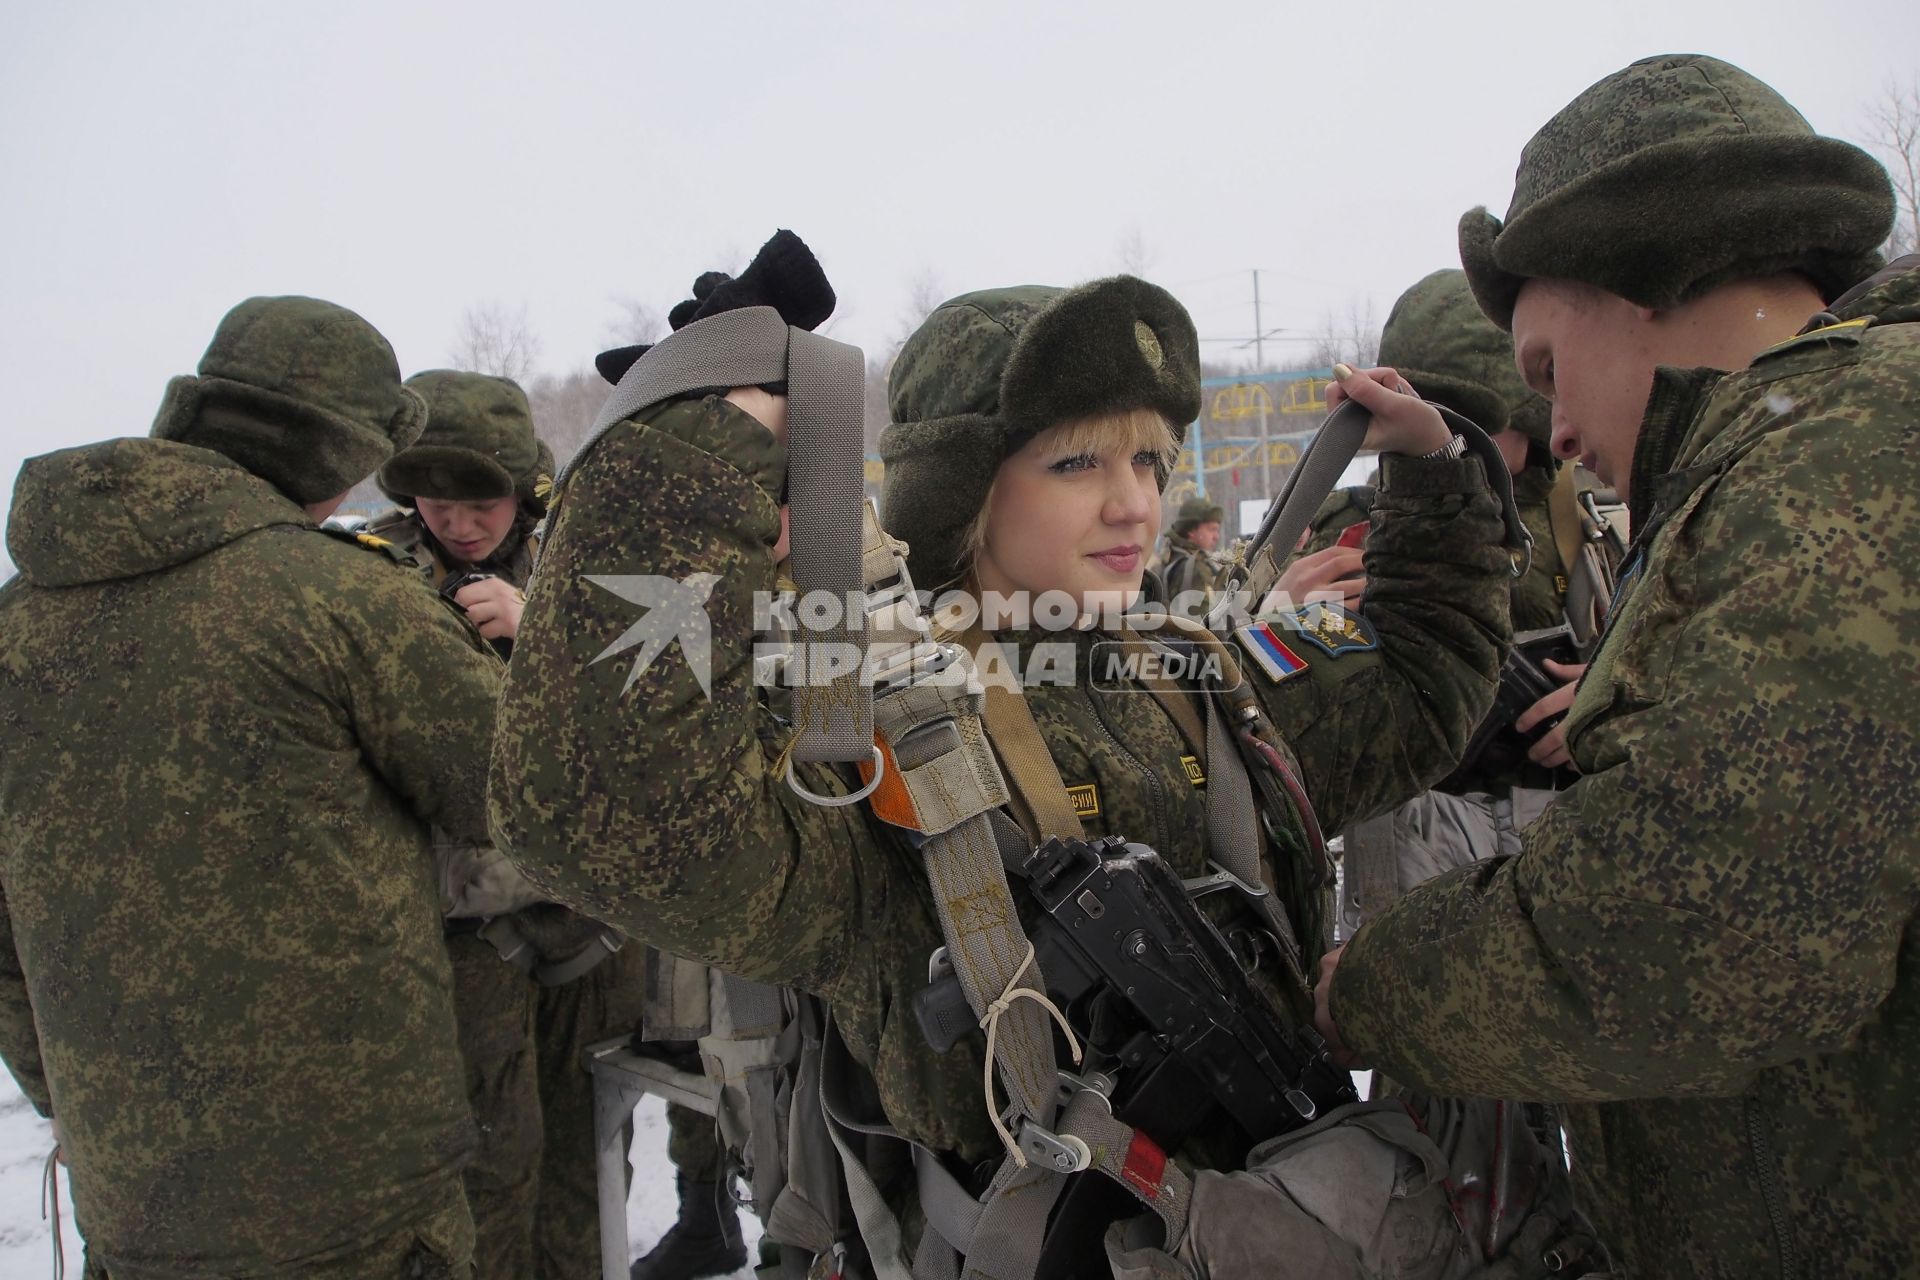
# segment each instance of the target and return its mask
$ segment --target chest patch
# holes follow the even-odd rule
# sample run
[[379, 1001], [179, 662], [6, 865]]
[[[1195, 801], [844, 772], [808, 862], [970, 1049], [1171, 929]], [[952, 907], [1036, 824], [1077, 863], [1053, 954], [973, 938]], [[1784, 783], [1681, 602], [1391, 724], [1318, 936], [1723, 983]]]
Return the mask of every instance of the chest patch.
[[1361, 615], [1335, 603], [1317, 603], [1300, 608], [1284, 622], [1300, 638], [1313, 644], [1330, 656], [1338, 656], [1345, 653], [1369, 651], [1378, 648], [1377, 637], [1371, 625]]
[[1067, 793], [1076, 817], [1083, 818], [1098, 817], [1101, 812], [1098, 790], [1096, 784], [1089, 783], [1067, 787]]
[[1180, 759], [1184, 771], [1191, 784], [1196, 788], [1204, 786], [1206, 782], [1206, 776], [1201, 762], [1197, 757], [1190, 755], [1183, 755]]

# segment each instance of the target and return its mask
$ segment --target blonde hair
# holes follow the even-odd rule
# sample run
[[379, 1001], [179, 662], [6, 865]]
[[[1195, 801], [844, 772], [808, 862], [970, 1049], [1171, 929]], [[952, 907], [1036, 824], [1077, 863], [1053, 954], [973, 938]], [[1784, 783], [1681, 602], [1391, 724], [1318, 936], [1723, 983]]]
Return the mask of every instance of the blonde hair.
[[[1082, 453], [1106, 454], [1116, 452], [1134, 453], [1151, 450], [1159, 455], [1155, 476], [1162, 487], [1176, 462], [1180, 447], [1172, 426], [1158, 410], [1142, 407], [1105, 415], [1073, 420], [1049, 428], [1032, 438], [1024, 448], [1043, 441], [1042, 448], [1063, 458]], [[962, 539], [960, 581], [970, 580], [974, 566], [986, 543], [987, 529], [998, 484], [998, 474]]]

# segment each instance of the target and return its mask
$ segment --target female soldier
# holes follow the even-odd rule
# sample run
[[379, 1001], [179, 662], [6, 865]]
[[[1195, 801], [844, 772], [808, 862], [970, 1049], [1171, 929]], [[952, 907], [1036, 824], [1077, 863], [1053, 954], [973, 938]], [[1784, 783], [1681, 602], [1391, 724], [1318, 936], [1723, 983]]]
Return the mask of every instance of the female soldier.
[[[480, 1147], [464, 1178], [477, 1229], [477, 1276], [574, 1280], [597, 1272], [598, 1246], [591, 1079], [580, 1063], [586, 1044], [631, 1030], [639, 1018], [641, 948], [618, 949], [618, 937], [545, 899], [495, 849], [437, 839], [435, 852], [469, 1099], [480, 1128]], [[379, 488], [404, 508], [374, 521], [368, 531], [411, 552], [418, 566], [503, 654], [513, 642], [537, 548], [534, 529], [546, 509], [554, 469], [551, 451], [537, 438], [527, 399], [513, 380], [437, 369], [407, 380], [429, 403], [429, 425], [415, 444], [395, 455], [378, 473]]]
[[[502, 705], [490, 793], [496, 830], [531, 877], [579, 909], [741, 976], [820, 994], [889, 1124], [976, 1193], [1002, 1147], [994, 1104], [982, 1106], [983, 1036], [937, 1052], [909, 1011], [943, 938], [931, 887], [909, 842], [865, 807], [817, 807], [782, 781], [790, 728], [771, 717], [751, 684], [755, 602], [773, 592], [785, 459], [785, 396], [750, 386], [656, 403], [599, 436], [563, 489]], [[1160, 487], [1199, 401], [1197, 338], [1184, 308], [1157, 286], [1122, 276], [1073, 289], [1025, 287], [968, 294], [937, 309], [902, 349], [892, 370], [882, 523], [908, 543], [914, 581], [1021, 599], [1064, 592], [1077, 614], [1136, 592], [1158, 519]], [[1445, 771], [1491, 694], [1507, 622], [1500, 515], [1477, 458], [1462, 458], [1437, 412], [1377, 379], [1344, 371], [1343, 390], [1374, 410], [1385, 475], [1369, 557], [1369, 618], [1332, 608], [1293, 620], [1304, 629], [1243, 628], [1244, 659], [1264, 709], [1290, 745], [1321, 822], [1336, 825], [1406, 797]], [[1124, 673], [1104, 679], [1097, 651], [1115, 636], [1095, 625], [1058, 632], [985, 620], [1019, 671], [1059, 677], [1025, 687], [1022, 699], [1083, 830], [1148, 843], [1184, 878], [1209, 872], [1207, 781], [1217, 767], [1181, 728], [1204, 711], [1171, 706]], [[1261, 955], [1256, 966], [1280, 1016], [1298, 1025], [1307, 999], [1302, 976], [1322, 948], [1324, 918], [1309, 816], [1273, 814], [1264, 878], [1280, 888], [1297, 953]], [[710, 654], [631, 650], [642, 581], [705, 586]], [[907, 1256], [920, 1224], [908, 1171], [881, 1189], [904, 1211]], [[828, 767], [795, 765], [799, 787], [832, 795], [857, 786]], [[1061, 812], [1058, 795], [1019, 806], [1031, 839], [1060, 832], [1035, 815]], [[1053, 1277], [1106, 1270], [1095, 1251], [1048, 1265]], [[1179, 1153], [1203, 1166], [1226, 1160], [1197, 1140]]]

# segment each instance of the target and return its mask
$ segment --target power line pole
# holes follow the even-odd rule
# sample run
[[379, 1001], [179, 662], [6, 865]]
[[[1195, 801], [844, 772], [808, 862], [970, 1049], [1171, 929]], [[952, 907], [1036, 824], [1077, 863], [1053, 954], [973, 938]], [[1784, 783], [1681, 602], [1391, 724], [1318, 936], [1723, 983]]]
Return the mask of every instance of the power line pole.
[[[1263, 496], [1270, 505], [1273, 495], [1269, 443], [1268, 398], [1262, 385], [1255, 381], [1254, 388], [1259, 407], [1261, 466]], [[1265, 331], [1262, 322], [1259, 280], [1260, 271], [1256, 267], [1252, 272], [1255, 322], [1256, 373], [1265, 373], [1263, 340]]]

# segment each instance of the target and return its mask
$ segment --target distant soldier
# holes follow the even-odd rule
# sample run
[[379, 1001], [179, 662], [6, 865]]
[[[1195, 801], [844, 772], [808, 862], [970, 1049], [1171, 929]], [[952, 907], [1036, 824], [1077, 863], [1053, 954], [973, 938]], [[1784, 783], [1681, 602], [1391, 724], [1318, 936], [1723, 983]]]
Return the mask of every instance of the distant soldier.
[[1184, 501], [1167, 536], [1166, 551], [1161, 572], [1168, 602], [1174, 601], [1183, 593], [1195, 592], [1211, 594], [1223, 586], [1229, 564], [1219, 555], [1225, 514], [1224, 508], [1197, 497]]
[[1461, 219], [1461, 255], [1479, 306], [1512, 336], [1519, 370], [1551, 403], [1555, 455], [1585, 463], [1631, 505], [1634, 536], [1605, 637], [1573, 696], [1562, 736], [1581, 777], [1521, 836], [1519, 852], [1436, 878], [1374, 917], [1322, 967], [1319, 1025], [1369, 1063], [1420, 1089], [1559, 1101], [1586, 1205], [1622, 1272], [1638, 1278], [1920, 1276], [1920, 748], [1920, 257], [1879, 268], [1894, 206], [1885, 168], [1855, 146], [1819, 135], [1775, 90], [1710, 56], [1645, 58], [1587, 88], [1527, 142], [1504, 221], [1479, 208]]
[[[440, 835], [435, 852], [468, 1092], [480, 1130], [480, 1148], [464, 1179], [475, 1220], [477, 1275], [483, 1280], [583, 1280], [599, 1270], [592, 1077], [582, 1062], [587, 1045], [628, 1032], [639, 1023], [644, 991], [644, 951], [605, 926], [570, 912], [527, 881], [492, 844]], [[379, 486], [403, 508], [373, 521], [368, 531], [405, 549], [442, 594], [460, 607], [497, 649], [510, 650], [537, 549], [536, 526], [545, 512], [555, 466], [551, 450], [538, 440], [526, 395], [510, 378], [436, 369], [407, 380], [431, 408], [422, 437], [379, 470]], [[458, 748], [484, 757], [490, 742], [484, 736]]]
[[480, 637], [374, 539], [319, 529], [350, 488], [420, 433], [427, 407], [401, 380], [390, 345], [357, 314], [311, 298], [250, 298], [224, 317], [195, 376], [171, 381], [149, 439], [119, 439], [28, 460], [16, 486], [7, 542], [21, 573], [0, 591], [0, 885], [0, 1051], [35, 1108], [55, 1119], [88, 1243], [88, 1276], [140, 1280], [269, 1275], [314, 1280], [468, 1275], [473, 1232], [459, 1176], [475, 1145], [456, 1045], [449, 973], [429, 868], [429, 826], [482, 840], [485, 747], [502, 666]]

